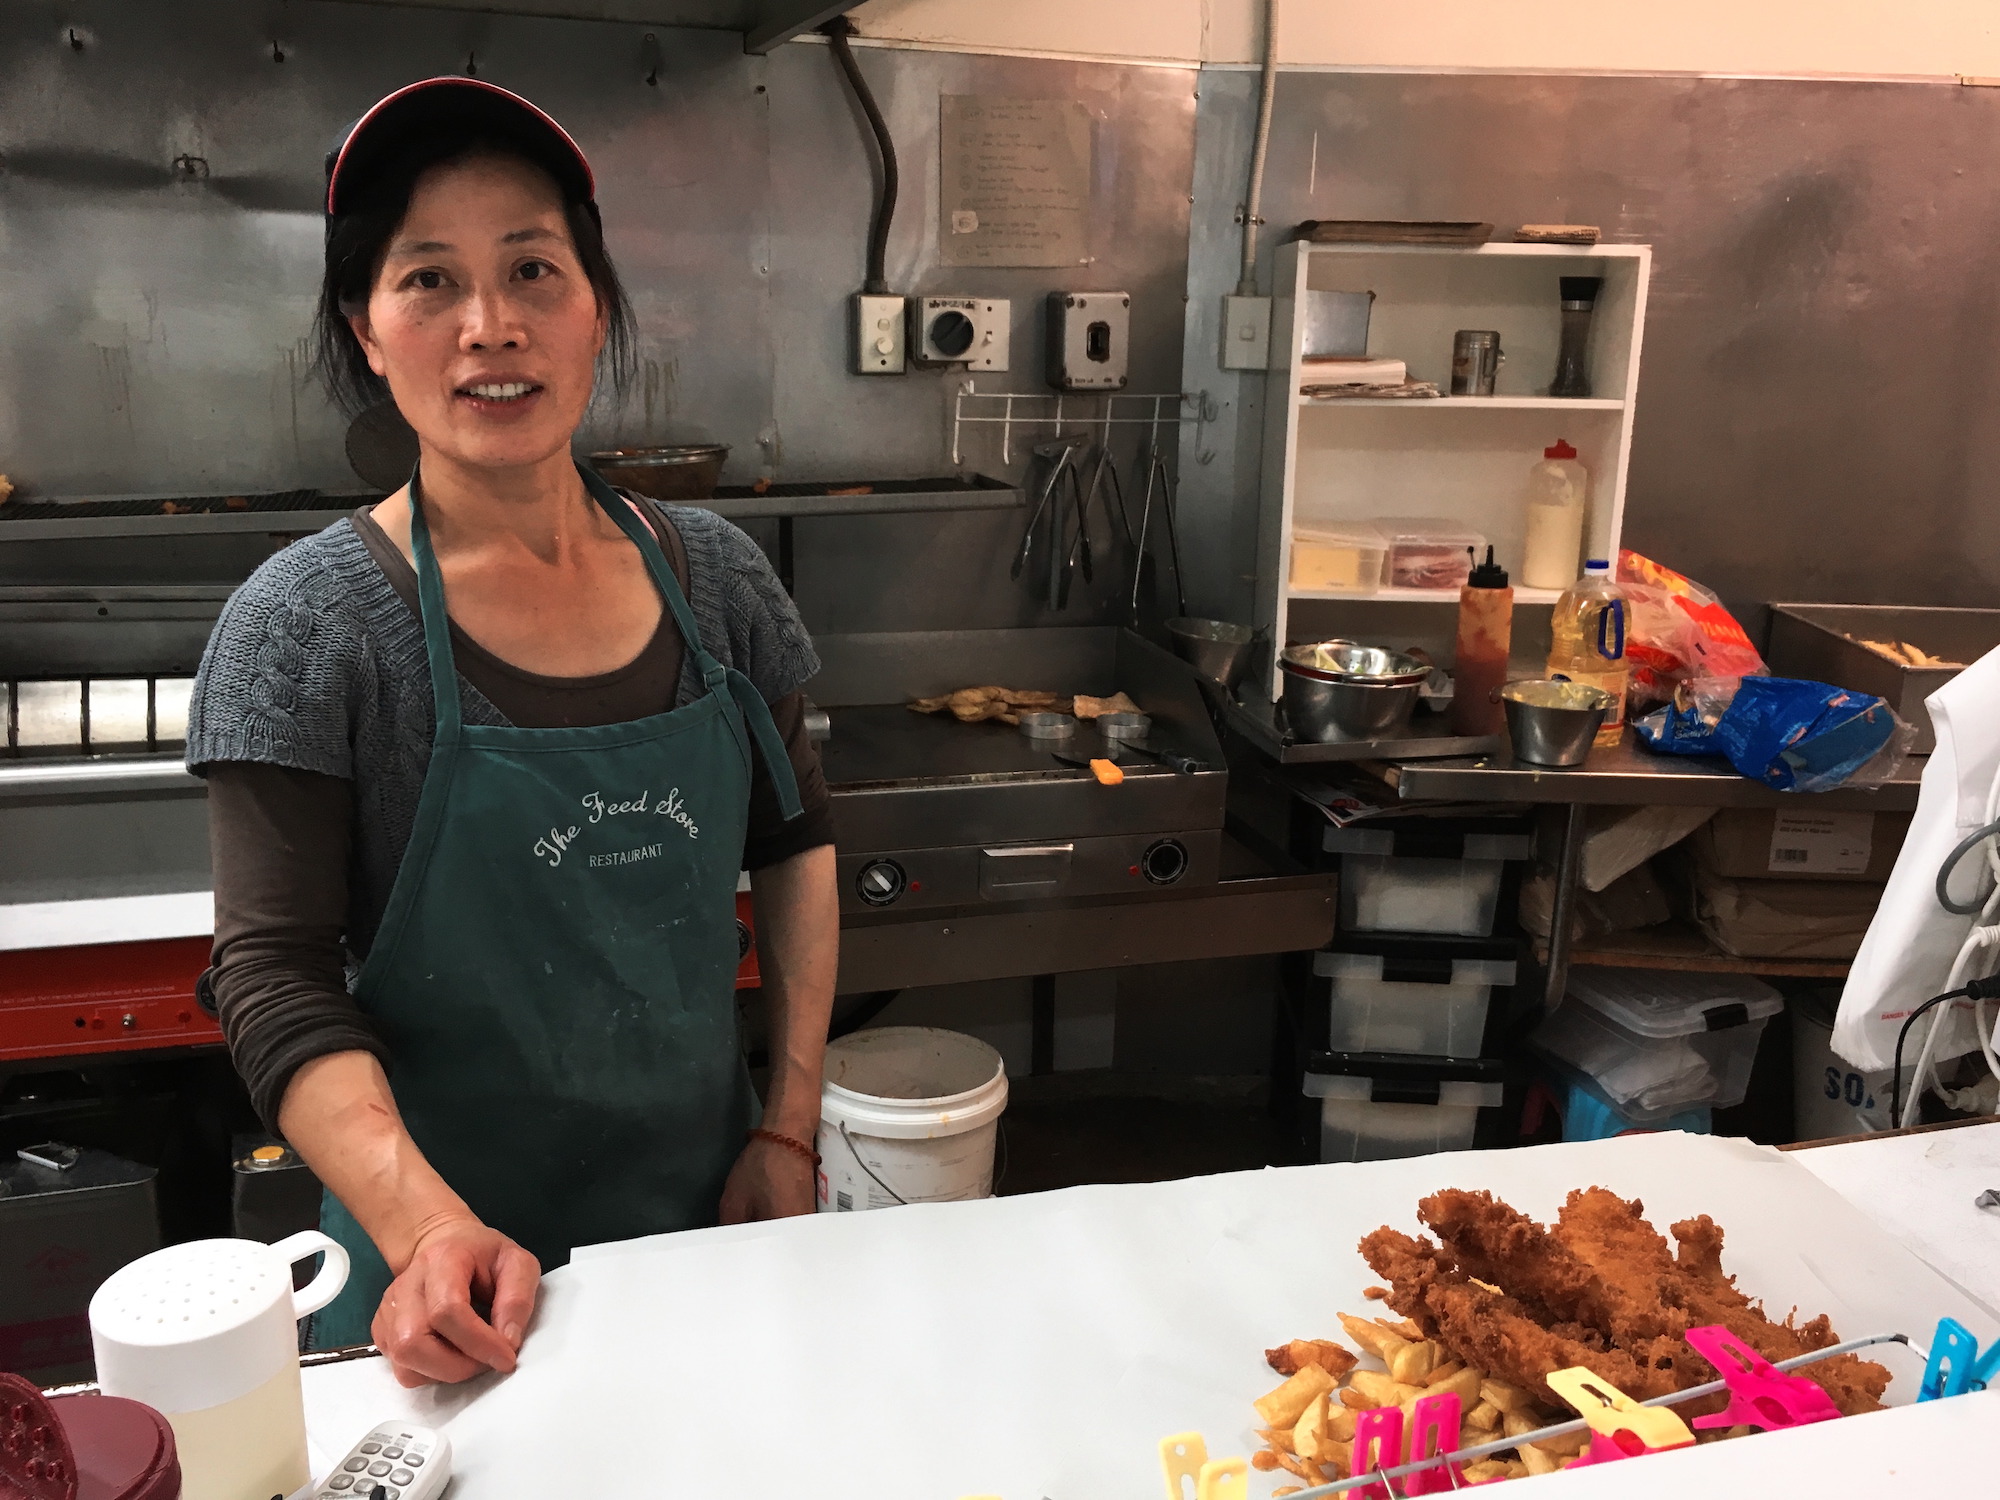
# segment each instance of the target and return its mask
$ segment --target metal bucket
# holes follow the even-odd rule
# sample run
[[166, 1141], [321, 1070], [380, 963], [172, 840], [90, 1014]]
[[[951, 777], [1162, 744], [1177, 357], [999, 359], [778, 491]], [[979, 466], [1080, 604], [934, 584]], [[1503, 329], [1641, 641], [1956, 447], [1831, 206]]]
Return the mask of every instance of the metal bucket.
[[1254, 633], [1249, 627], [1224, 621], [1195, 617], [1174, 617], [1165, 623], [1176, 652], [1203, 676], [1233, 690], [1241, 679], [1247, 666]]
[[1596, 735], [1614, 701], [1610, 692], [1586, 684], [1553, 680], [1527, 680], [1506, 684], [1496, 694], [1503, 703], [1515, 759], [1532, 765], [1560, 768], [1581, 767], [1587, 760]]

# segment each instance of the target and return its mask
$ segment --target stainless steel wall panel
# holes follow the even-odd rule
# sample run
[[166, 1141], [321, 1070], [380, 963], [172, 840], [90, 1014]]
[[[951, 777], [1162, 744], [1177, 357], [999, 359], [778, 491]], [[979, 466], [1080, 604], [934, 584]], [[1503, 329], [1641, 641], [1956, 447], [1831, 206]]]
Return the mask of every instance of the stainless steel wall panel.
[[[918, 371], [897, 380], [848, 375], [847, 297], [859, 287], [875, 176], [872, 141], [824, 46], [799, 44], [751, 58], [733, 34], [643, 25], [307, 0], [79, 0], [78, 4], [14, 3], [0, 16], [0, 431], [6, 470], [32, 494], [67, 495], [358, 487], [342, 453], [344, 425], [308, 374], [303, 351], [320, 262], [320, 159], [349, 121], [384, 92], [421, 75], [466, 70], [529, 94], [573, 128], [597, 168], [608, 239], [639, 314], [641, 370], [623, 405], [600, 402], [582, 442], [714, 439], [733, 446], [726, 478], [888, 478], [949, 472], [950, 371]], [[1191, 70], [859, 48], [898, 138], [903, 190], [888, 266], [898, 291], [1007, 296], [1014, 310], [1012, 371], [981, 378], [992, 389], [1041, 390], [1041, 303], [1049, 289], [1115, 287], [1133, 293], [1133, 389], [1173, 390], [1178, 382], [1195, 78]], [[944, 92], [1081, 99], [1095, 116], [1091, 264], [1076, 271], [936, 269], [937, 98]], [[1113, 619], [1119, 569], [1108, 565], [1059, 618], [1005, 573], [1025, 516], [996, 513], [805, 521], [797, 527], [797, 592], [810, 624], [824, 630], [945, 629]], [[0, 548], [0, 581], [241, 577], [271, 546], [261, 535], [178, 548], [156, 542]], [[982, 431], [965, 447], [967, 466], [1000, 472], [999, 443]]]
[[[1942, 84], [1699, 78], [1285, 73], [1279, 80], [1263, 203], [1267, 252], [1305, 218], [1486, 219], [1507, 230], [1523, 222], [1594, 222], [1610, 238], [1657, 247], [1624, 529], [1626, 544], [1699, 578], [1736, 603], [1774, 599], [1989, 605], [2000, 585], [2000, 539], [1988, 476], [2000, 469], [2000, 238], [2000, 180], [1990, 161], [2000, 129], [2000, 91]], [[1230, 220], [1242, 196], [1255, 75], [1203, 73], [1185, 382], [1214, 394], [1226, 420], [1183, 444], [1190, 554], [1202, 571], [1200, 598], [1245, 618], [1256, 496], [1257, 377], [1218, 370], [1214, 319], [1237, 278], [1239, 239]]]

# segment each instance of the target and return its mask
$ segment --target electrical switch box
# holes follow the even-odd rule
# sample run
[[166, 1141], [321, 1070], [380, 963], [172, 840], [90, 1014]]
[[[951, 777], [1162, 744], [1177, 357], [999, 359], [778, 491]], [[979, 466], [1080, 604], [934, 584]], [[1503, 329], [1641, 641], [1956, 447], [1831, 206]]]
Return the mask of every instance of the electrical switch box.
[[1120, 390], [1127, 384], [1130, 296], [1121, 292], [1050, 292], [1047, 303], [1046, 374], [1048, 384], [1062, 390]]
[[909, 345], [917, 364], [929, 367], [948, 366], [971, 370], [1006, 371], [1009, 367], [1011, 302], [1005, 299], [925, 297], [911, 299]]
[[861, 375], [902, 374], [906, 369], [905, 319], [907, 298], [899, 296], [859, 293], [853, 298], [854, 344], [854, 372]]
[[1226, 295], [1223, 299], [1221, 366], [1226, 369], [1249, 369], [1260, 370], [1268, 368], [1272, 317], [1272, 299], [1258, 296]]

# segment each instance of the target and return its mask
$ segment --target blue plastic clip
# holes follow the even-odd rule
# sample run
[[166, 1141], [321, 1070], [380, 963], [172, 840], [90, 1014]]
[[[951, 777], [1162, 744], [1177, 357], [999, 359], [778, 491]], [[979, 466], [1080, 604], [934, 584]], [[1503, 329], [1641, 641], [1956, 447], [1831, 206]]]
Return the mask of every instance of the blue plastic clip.
[[1922, 1402], [1986, 1389], [1990, 1382], [2000, 1378], [2000, 1339], [1980, 1355], [1976, 1338], [1954, 1318], [1946, 1317], [1939, 1322], [1918, 1399]]

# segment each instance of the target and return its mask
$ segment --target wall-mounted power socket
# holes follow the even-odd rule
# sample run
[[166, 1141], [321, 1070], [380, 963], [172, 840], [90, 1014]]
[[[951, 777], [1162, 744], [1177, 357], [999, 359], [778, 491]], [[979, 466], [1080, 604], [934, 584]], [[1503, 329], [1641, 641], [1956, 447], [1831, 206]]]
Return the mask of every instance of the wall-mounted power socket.
[[1260, 296], [1226, 295], [1223, 299], [1222, 334], [1220, 365], [1226, 369], [1262, 370], [1269, 367], [1272, 311], [1272, 299]]
[[1009, 368], [1011, 301], [1004, 299], [921, 297], [910, 300], [909, 348], [918, 365], [929, 367], [956, 367], [972, 370], [1005, 371]]
[[906, 343], [905, 339], [906, 297], [857, 293], [852, 300], [854, 373], [862, 375], [901, 374], [906, 372]]
[[1046, 380], [1058, 390], [1120, 390], [1127, 384], [1130, 296], [1122, 292], [1054, 292], [1047, 294]]

